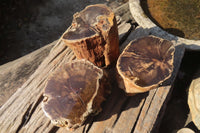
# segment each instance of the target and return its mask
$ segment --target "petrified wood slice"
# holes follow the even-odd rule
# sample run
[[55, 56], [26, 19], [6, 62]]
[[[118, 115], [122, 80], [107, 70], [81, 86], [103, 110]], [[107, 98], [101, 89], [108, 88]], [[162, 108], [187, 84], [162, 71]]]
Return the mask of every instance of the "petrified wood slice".
[[42, 103], [42, 107], [47, 117], [51, 119], [52, 123], [60, 127], [66, 127], [69, 129], [74, 129], [80, 126], [86, 119], [88, 115], [92, 114], [98, 114], [101, 110], [101, 103], [105, 100], [105, 96], [109, 91], [107, 90], [109, 85], [106, 82], [106, 77], [102, 69], [95, 66], [90, 62], [85, 60], [75, 60], [77, 61], [70, 62], [60, 68], [51, 75], [45, 87], [44, 95], [44, 99]]
[[75, 54], [78, 59], [82, 59], [83, 58], [88, 60], [94, 64], [101, 67], [110, 65], [112, 63], [116, 61], [119, 55], [119, 42], [117, 26], [116, 20], [113, 12], [106, 6], [101, 4], [96, 4], [98, 5], [92, 5], [87, 7], [83, 10], [80, 12], [76, 13], [73, 17], [73, 21], [68, 31], [62, 37], [67, 46], [68, 46], [73, 50]]
[[128, 94], [141, 93], [157, 87], [165, 80], [169, 78], [173, 70], [173, 65], [174, 53], [175, 49], [173, 45], [170, 41], [164, 40], [160, 38], [152, 36], [148, 36], [148, 37], [141, 38], [131, 42], [130, 43], [125, 49], [120, 56], [117, 62], [117, 69], [119, 74], [123, 80], [123, 81], [125, 88], [123, 88]]
[[196, 78], [198, 79], [193, 80], [189, 88], [188, 102], [192, 118], [192, 120], [199, 130], [200, 130], [200, 78]]

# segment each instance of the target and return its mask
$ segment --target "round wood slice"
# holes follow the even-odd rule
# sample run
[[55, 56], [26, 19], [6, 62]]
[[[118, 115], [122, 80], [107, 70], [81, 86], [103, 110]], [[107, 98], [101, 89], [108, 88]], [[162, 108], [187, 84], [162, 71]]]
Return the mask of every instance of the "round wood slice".
[[169, 78], [173, 70], [173, 65], [174, 53], [175, 49], [172, 43], [169, 41], [153, 36], [146, 36], [148, 37], [140, 38], [138, 39], [129, 43], [128, 45], [119, 57], [118, 61], [117, 62], [117, 69], [119, 74], [123, 80], [125, 92], [131, 95], [136, 93], [140, 93], [145, 92], [151, 89], [155, 88], [164, 81]]
[[97, 67], [90, 62], [85, 60], [76, 60], [66, 64], [62, 67], [57, 69], [49, 78], [44, 91], [44, 99], [42, 103], [42, 108], [46, 116], [51, 119], [52, 123], [60, 127], [66, 127], [69, 129], [74, 129], [82, 125], [83, 123], [90, 114], [98, 114], [101, 110], [101, 103], [105, 100], [105, 96], [108, 94], [109, 90], [107, 81], [106, 76], [103, 71], [103, 70]]
[[97, 66], [102, 67], [107, 66], [111, 64], [116, 61], [119, 55], [119, 41], [117, 25], [115, 17], [113, 12], [106, 6], [102, 4], [98, 4], [96, 5], [92, 5], [88, 6], [83, 10], [80, 12], [76, 13], [73, 17], [73, 21], [67, 32], [64, 34], [62, 38], [66, 44], [68, 46], [73, 50], [75, 54], [78, 59], [82, 59], [83, 58], [88, 60]]

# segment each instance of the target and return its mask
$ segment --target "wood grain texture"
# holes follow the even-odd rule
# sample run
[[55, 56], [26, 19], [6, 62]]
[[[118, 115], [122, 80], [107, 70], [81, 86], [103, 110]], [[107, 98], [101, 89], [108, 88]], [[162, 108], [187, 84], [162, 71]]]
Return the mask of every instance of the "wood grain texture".
[[47, 45], [27, 55], [16, 60], [5, 64], [0, 66], [0, 106], [4, 104], [17, 89], [17, 88], [21, 87], [23, 83], [25, 83], [29, 76], [33, 74], [34, 72], [44, 59], [47, 55], [48, 57], [49, 52], [51, 49], [56, 43], [56, 41], [52, 43]]
[[[176, 46], [175, 61], [174, 67], [174, 71], [171, 79], [164, 83], [163, 86], [146, 93], [140, 94], [130, 97], [126, 96], [123, 91], [117, 87], [117, 82], [113, 81], [112, 92], [108, 98], [103, 104], [103, 111], [98, 115], [94, 117], [89, 118], [83, 126], [73, 132], [76, 133], [84, 132], [95, 133], [100, 133], [104, 132], [108, 133], [115, 133], [146, 132], [151, 132], [157, 119], [158, 115], [163, 104], [170, 91], [173, 81], [177, 74], [184, 51], [184, 47]], [[41, 64], [38, 68], [29, 78], [0, 109], [0, 133], [7, 133], [5, 132], [13, 133], [18, 132], [31, 133], [36, 132], [41, 133], [55, 133], [53, 132], [62, 133], [66, 133], [70, 132], [64, 128], [60, 128], [54, 127], [46, 117], [41, 109], [41, 102], [43, 98], [43, 89], [49, 75], [51, 73], [57, 69], [62, 64], [75, 59], [73, 52], [60, 40], [58, 42], [52, 49], [48, 56]], [[128, 44], [128, 40], [131, 40], [149, 34], [148, 31], [140, 29], [132, 31], [128, 37], [121, 46], [122, 47]]]

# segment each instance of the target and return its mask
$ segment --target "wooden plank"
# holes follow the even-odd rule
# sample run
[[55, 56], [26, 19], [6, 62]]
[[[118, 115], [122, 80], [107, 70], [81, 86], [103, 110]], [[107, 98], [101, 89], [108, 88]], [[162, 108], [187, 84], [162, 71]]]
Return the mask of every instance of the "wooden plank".
[[170, 95], [170, 93], [169, 93], [175, 79], [179, 69], [183, 55], [185, 50], [183, 46], [179, 45], [178, 44], [175, 48], [174, 68], [174, 70], [172, 75], [170, 79], [164, 83], [163, 83], [164, 85], [155, 90], [151, 90], [154, 91], [154, 92], [151, 97], [152, 98], [148, 97], [147, 98], [144, 105], [137, 122], [137, 124], [134, 130], [134, 133], [139, 133], [143, 132], [143, 133], [151, 131], [154, 127], [154, 123], [155, 123], [158, 117], [158, 115], [160, 111], [164, 101], [165, 101], [166, 97]]
[[[85, 125], [74, 131], [75, 133], [84, 132], [93, 132], [97, 133], [108, 132], [150, 132], [154, 126], [156, 120], [164, 101], [168, 95], [173, 81], [177, 73], [184, 52], [184, 48], [177, 46], [176, 51], [175, 62], [175, 66], [172, 78], [160, 88], [151, 91], [147, 93], [142, 94], [138, 94], [134, 96], [130, 97], [126, 96], [123, 91], [118, 88], [116, 82], [113, 82], [113, 86], [111, 95], [108, 98], [103, 105], [103, 110], [100, 114], [95, 117], [88, 120]], [[7, 132], [32, 132], [59, 132], [57, 133], [66, 132], [70, 132], [64, 128], [60, 128], [54, 127], [46, 117], [41, 109], [41, 104], [44, 85], [47, 79], [49, 74], [54, 71], [61, 65], [75, 58], [72, 51], [68, 48], [65, 45], [60, 39], [57, 44], [52, 49], [48, 57], [46, 58], [35, 72], [0, 109], [0, 132], [4, 133]], [[140, 27], [133, 31], [121, 46], [121, 50], [133, 39], [150, 34], [149, 33], [148, 30], [143, 30]]]

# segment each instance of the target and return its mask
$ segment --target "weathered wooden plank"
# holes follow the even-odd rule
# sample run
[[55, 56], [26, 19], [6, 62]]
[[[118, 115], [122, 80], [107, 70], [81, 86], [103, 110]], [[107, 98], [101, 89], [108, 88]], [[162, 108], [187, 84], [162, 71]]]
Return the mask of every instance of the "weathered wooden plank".
[[4, 104], [17, 89], [17, 88], [21, 87], [22, 84], [25, 83], [29, 76], [33, 74], [33, 73], [44, 59], [49, 53], [50, 49], [56, 44], [56, 41], [52, 42], [54, 43], [48, 44], [48, 45], [27, 55], [14, 61], [10, 62], [0, 66], [0, 106]]
[[[0, 106], [7, 101], [10, 97], [18, 88], [22, 86], [22, 85], [33, 73], [44, 59], [49, 53], [51, 48], [55, 45], [58, 40], [41, 48], [33, 52], [14, 61], [12, 61], [3, 65], [0, 66], [0, 98]], [[122, 17], [122, 19], [120, 16], [120, 22], [118, 26], [119, 32], [120, 34], [119, 39], [121, 43], [125, 40], [131, 28], [132, 27], [130, 23], [126, 23], [127, 20]], [[129, 14], [130, 16], [130, 12], [127, 7], [128, 7], [128, 3], [127, 3], [120, 6], [114, 11], [116, 15], [120, 15]]]
[[[43, 98], [42, 93], [43, 95], [43, 90], [44, 86], [49, 74], [62, 64], [63, 64], [75, 58], [72, 51], [68, 48], [65, 45], [60, 39], [58, 42], [52, 49], [48, 56], [42, 63], [35, 72], [16, 92], [0, 109], [0, 128], [1, 128], [0, 132], [4, 133], [7, 132], [55, 132], [58, 128], [54, 127], [50, 122], [45, 116], [41, 109], [41, 108], [40, 104]], [[129, 30], [128, 28], [127, 31]]]
[[[0, 125], [1, 129], [1, 132], [16, 132], [20, 131], [22, 127], [26, 124], [26, 121], [31, 119], [31, 117], [35, 111], [42, 99], [42, 91], [44, 87], [44, 84], [47, 78], [49, 73], [54, 70], [57, 66], [61, 64], [61, 62], [66, 62], [71, 60], [75, 57], [72, 54], [73, 54], [70, 49], [65, 46], [60, 40], [58, 43], [53, 49], [50, 53], [48, 57], [43, 62], [33, 75], [25, 82], [22, 87], [18, 89], [16, 93], [1, 107], [0, 112], [0, 119], [3, 120]], [[44, 122], [48, 124], [49, 121]], [[51, 130], [51, 127], [47, 129]], [[71, 56], [67, 56], [70, 55], [71, 54]], [[40, 126], [39, 123], [38, 126]], [[31, 129], [31, 127], [28, 128]]]
[[[0, 120], [5, 120], [1, 122], [1, 132], [66, 132], [70, 132], [63, 128], [58, 128], [53, 126], [50, 122], [45, 116], [41, 109], [42, 91], [49, 72], [53, 71], [61, 64], [71, 60], [74, 58], [73, 54], [69, 48], [65, 47], [63, 43], [60, 40], [57, 45], [53, 48], [48, 57], [40, 66], [34, 74], [30, 78], [9, 100], [0, 110]], [[104, 104], [102, 113], [90, 120], [90, 122], [84, 125], [75, 131], [75, 133], [82, 132], [143, 132], [147, 132], [151, 131], [161, 107], [165, 99], [168, 94], [170, 88], [168, 85], [164, 90], [162, 86], [157, 90], [152, 90], [148, 93], [140, 94], [131, 97], [127, 97], [122, 90], [121, 90], [115, 85], [110, 96]], [[137, 31], [131, 33], [127, 40], [122, 46], [126, 45], [131, 39], [135, 39], [135, 36], [138, 37], [148, 34]], [[179, 54], [176, 58], [179, 62], [183, 55]], [[184, 53], [184, 48], [181, 52]], [[173, 75], [177, 75], [174, 72]]]
[[[117, 109], [118, 113], [117, 115], [113, 114], [111, 118], [107, 119], [102, 122], [94, 122], [91, 127], [89, 131], [90, 132], [118, 132], [123, 132], [127, 133], [132, 132], [139, 132], [137, 133], [146, 132], [150, 132], [153, 128], [163, 103], [168, 95], [179, 68], [184, 52], [184, 47], [179, 45], [176, 48], [174, 66], [174, 71], [172, 75], [172, 78], [167, 81], [163, 86], [153, 90], [149, 91], [149, 93], [141, 94], [139, 94], [135, 96], [129, 98], [127, 97], [120, 96], [120, 99], [116, 99], [115, 103], [113, 103], [108, 100], [107, 102], [108, 106], [112, 107], [113, 110], [117, 110], [111, 106], [114, 104], [119, 103], [118, 105], [121, 109], [122, 110], [118, 110]], [[123, 45], [127, 45], [132, 39], [134, 39], [148, 35], [148, 30], [145, 30], [138, 28], [136, 30], [131, 33], [122, 46], [123, 49]], [[105, 115], [109, 114], [109, 109], [108, 111], [106, 107], [105, 109], [105, 113], [102, 113]], [[128, 106], [133, 107], [128, 109], [127, 108]], [[116, 94], [112, 94], [112, 96], [114, 95]], [[141, 96], [144, 95], [143, 97]], [[138, 105], [136, 106], [133, 105]]]
[[[142, 99], [144, 103], [144, 94], [138, 94], [138, 96], [134, 97], [130, 97], [126, 96], [124, 92], [116, 86], [116, 82], [114, 88], [112, 88], [112, 93], [111, 93], [109, 98], [106, 101], [103, 107], [103, 111], [97, 116], [94, 119], [92, 123], [84, 125], [85, 126], [80, 128], [82, 129], [74, 132], [93, 132], [97, 133], [108, 132], [114, 132], [112, 131], [116, 130], [116, 132], [120, 130], [120, 128], [124, 129], [124, 127], [120, 126], [121, 127], [115, 126], [116, 124], [118, 125], [125, 122], [125, 118], [124, 120], [120, 121], [118, 120], [120, 116], [120, 115], [122, 111], [122, 118], [123, 116], [127, 118], [126, 121], [128, 121], [134, 125], [135, 122], [138, 116], [137, 114], [140, 112], [141, 107], [143, 103], [142, 102], [140, 103], [136, 101], [142, 101]], [[124, 48], [132, 39], [136, 39], [137, 37], [141, 37], [149, 34], [147, 33], [149, 32], [142, 32], [144, 31], [140, 28], [137, 28], [137, 29], [131, 32], [131, 33], [125, 41], [125, 42], [120, 46]], [[60, 132], [58, 133], [67, 132], [66, 129], [62, 128], [61, 128], [57, 131]], [[133, 118], [131, 119], [129, 119], [130, 118], [128, 114], [128, 112], [132, 113]], [[134, 127], [130, 126], [130, 130], [126, 132], [128, 132], [132, 130], [132, 128]], [[135, 106], [131, 106], [133, 105], [135, 105]], [[127, 126], [126, 124], [124, 125]], [[115, 127], [116, 129], [113, 128]]]
[[135, 21], [131, 14], [129, 7], [129, 3], [128, 2], [120, 6], [115, 9], [114, 10], [116, 16], [120, 16], [121, 20], [125, 21], [126, 22], [130, 21], [135, 22]]
[[[169, 93], [174, 80], [178, 71], [184, 52], [184, 47], [179, 44], [176, 47], [174, 66], [174, 71], [171, 78], [167, 81], [162, 86], [157, 89], [152, 90], [147, 93], [142, 94], [138, 94], [134, 96], [130, 97], [127, 96], [117, 88], [114, 88], [113, 92], [107, 100], [104, 105], [103, 112], [93, 119], [95, 120], [89, 124], [85, 125], [81, 130], [75, 132], [92, 132], [90, 133], [114, 132], [118, 133], [122, 132], [126, 133], [133, 132], [140, 133], [151, 132], [158, 117], [158, 113], [164, 113], [159, 111], [163, 105], [164, 100], [165, 101], [166, 97], [170, 95]], [[148, 30], [144, 30], [139, 27], [134, 31], [133, 31], [122, 45], [122, 47], [127, 44], [132, 40], [149, 34]], [[62, 128], [57, 131], [60, 132], [65, 132], [65, 129]]]
[[146, 95], [147, 97], [148, 95], [148, 93], [143, 93], [145, 94], [140, 94], [130, 97], [129, 98], [127, 103], [120, 115], [120, 116], [116, 122], [113, 128], [113, 132], [119, 133], [123, 132], [124, 133], [128, 133], [132, 132], [133, 129], [135, 124], [138, 119], [139, 114], [142, 107], [144, 103]]

